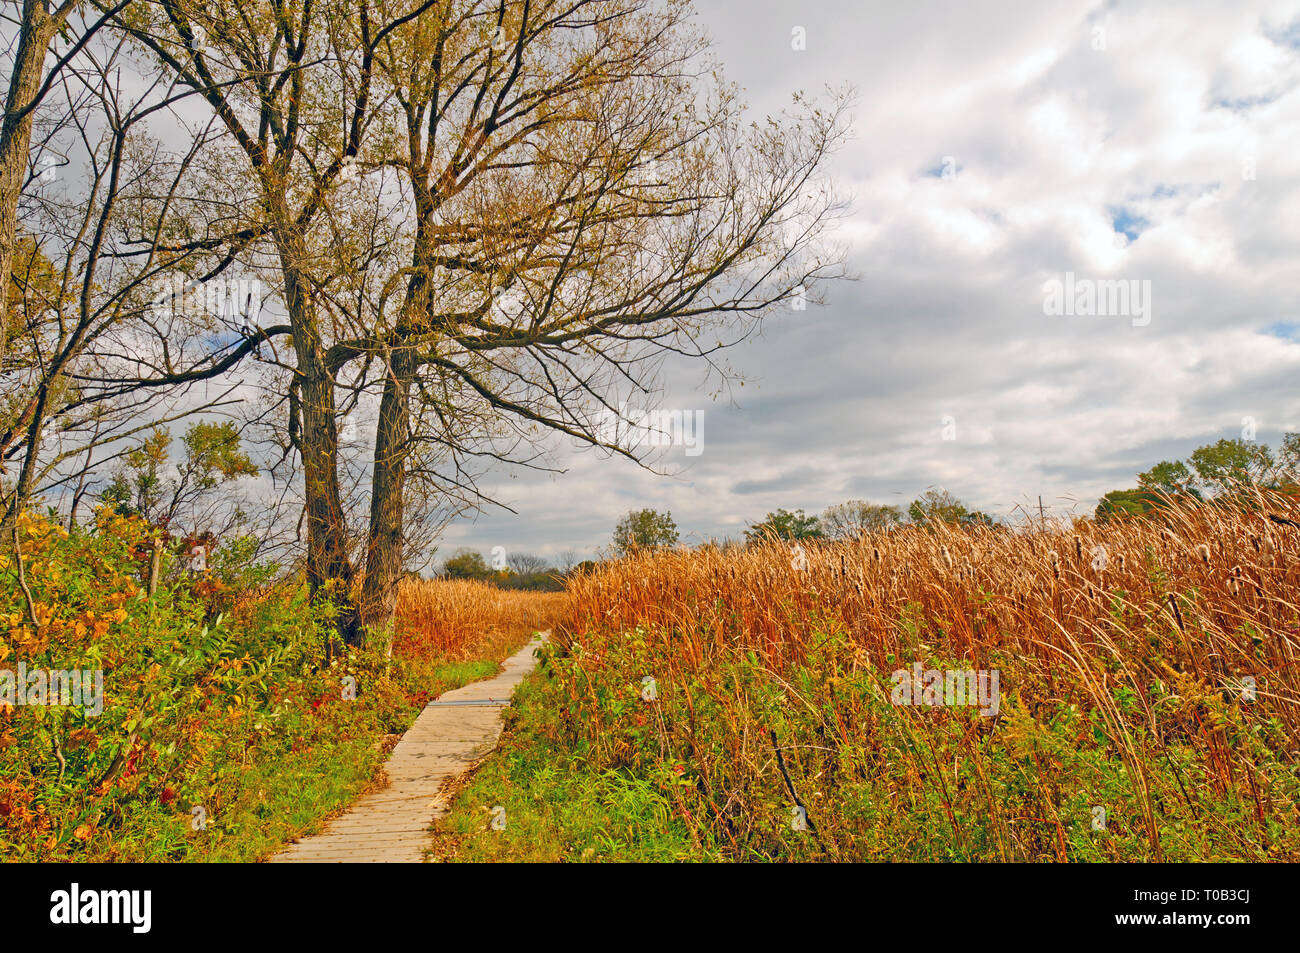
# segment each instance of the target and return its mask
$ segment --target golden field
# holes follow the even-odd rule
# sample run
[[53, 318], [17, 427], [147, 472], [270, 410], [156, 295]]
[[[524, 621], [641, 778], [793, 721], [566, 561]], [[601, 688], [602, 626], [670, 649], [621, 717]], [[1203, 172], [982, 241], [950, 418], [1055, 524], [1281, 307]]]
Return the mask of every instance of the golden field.
[[[1291, 498], [1258, 495], [1248, 502], [1167, 509], [1158, 519], [1012, 528], [909, 526], [850, 541], [642, 552], [572, 579], [545, 703], [560, 712], [533, 740], [578, 752], [596, 775], [647, 779], [693, 855], [734, 858], [1053, 860], [1300, 859], [1300, 509]], [[927, 669], [997, 671], [1002, 699], [995, 717], [964, 708], [891, 703], [892, 675], [919, 663]], [[811, 832], [791, 830], [790, 811], [803, 807]], [[646, 677], [656, 679], [658, 698], [649, 703], [637, 697]]]

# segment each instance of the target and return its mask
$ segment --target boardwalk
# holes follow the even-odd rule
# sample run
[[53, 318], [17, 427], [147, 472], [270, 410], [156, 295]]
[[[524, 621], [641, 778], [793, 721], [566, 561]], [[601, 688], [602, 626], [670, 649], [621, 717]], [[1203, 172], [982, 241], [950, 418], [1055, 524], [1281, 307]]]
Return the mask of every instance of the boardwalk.
[[501, 731], [501, 709], [519, 683], [536, 664], [535, 650], [549, 633], [543, 633], [506, 661], [500, 675], [448, 692], [428, 704], [392, 752], [384, 768], [391, 782], [388, 787], [364, 796], [320, 833], [307, 837], [268, 859], [272, 862], [421, 862], [431, 822], [447, 812], [445, 800], [438, 792], [443, 783], [459, 775], [492, 750]]

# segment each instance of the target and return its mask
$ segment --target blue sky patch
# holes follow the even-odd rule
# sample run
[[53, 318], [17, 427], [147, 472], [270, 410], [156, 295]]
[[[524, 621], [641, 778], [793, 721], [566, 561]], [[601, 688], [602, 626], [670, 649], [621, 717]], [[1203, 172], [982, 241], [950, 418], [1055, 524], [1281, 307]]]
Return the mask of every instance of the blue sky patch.
[[922, 170], [922, 176], [943, 179], [954, 179], [960, 172], [964, 166], [953, 157], [944, 156], [935, 166]]
[[1277, 322], [1263, 329], [1263, 333], [1272, 336], [1291, 341], [1300, 341], [1300, 321], [1292, 321], [1288, 322]]
[[1136, 240], [1142, 232], [1148, 228], [1150, 224], [1147, 220], [1135, 214], [1125, 207], [1113, 208], [1109, 210], [1112, 217], [1112, 224], [1115, 232], [1125, 235], [1131, 241]]
[[1266, 37], [1277, 45], [1300, 51], [1300, 17], [1283, 27], [1276, 30], [1265, 30]]

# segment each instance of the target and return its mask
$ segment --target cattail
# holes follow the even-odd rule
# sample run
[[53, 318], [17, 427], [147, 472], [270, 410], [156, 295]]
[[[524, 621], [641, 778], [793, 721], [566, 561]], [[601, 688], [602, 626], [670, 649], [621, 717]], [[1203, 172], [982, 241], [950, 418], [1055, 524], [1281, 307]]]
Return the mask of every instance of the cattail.
[[1176, 596], [1172, 594], [1168, 596], [1168, 602], [1171, 608], [1180, 632], [1185, 632], [1184, 624], [1178, 604]]
[[1082, 542], [1079, 536], [1075, 535], [1073, 539], [1075, 547], [1076, 559], [1078, 561], [1082, 561]]
[[1206, 566], [1209, 566], [1211, 561], [1209, 545], [1199, 544], [1197, 548], [1202, 560]]
[[949, 570], [953, 568], [953, 561], [946, 545], [942, 545], [940, 550], [944, 561]]

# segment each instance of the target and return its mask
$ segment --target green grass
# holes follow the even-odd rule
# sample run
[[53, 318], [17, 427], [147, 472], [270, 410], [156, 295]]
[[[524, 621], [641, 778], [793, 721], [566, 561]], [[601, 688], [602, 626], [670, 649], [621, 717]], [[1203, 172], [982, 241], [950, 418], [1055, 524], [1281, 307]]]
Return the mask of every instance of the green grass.
[[[190, 861], [245, 862], [260, 859], [278, 850], [290, 839], [319, 831], [329, 817], [348, 806], [369, 786], [388, 755], [377, 746], [385, 734], [375, 729], [337, 744], [323, 743], [304, 751], [261, 762], [241, 773], [220, 821], [201, 832], [191, 832], [192, 823], [180, 825], [168, 842], [159, 837], [154, 849], [165, 847], [155, 859], [177, 859], [178, 849], [182, 858]], [[500, 664], [493, 659], [437, 665], [419, 680], [432, 696], [496, 674]], [[402, 713], [397, 723], [386, 726], [404, 732], [421, 710], [415, 705]]]
[[[671, 861], [714, 859], [712, 854], [693, 843], [689, 825], [676, 815], [673, 800], [651, 781], [627, 771], [594, 769], [582, 745], [568, 746], [558, 740], [559, 721], [544, 674], [535, 670], [517, 690], [514, 704], [508, 711], [502, 744], [455, 796], [450, 814], [437, 823], [432, 859], [446, 861], [582, 862], [599, 861]], [[493, 807], [505, 808], [505, 830], [491, 829]]]

